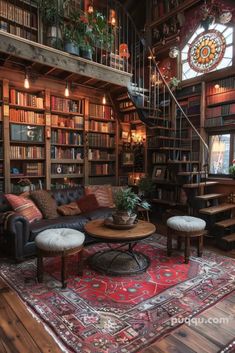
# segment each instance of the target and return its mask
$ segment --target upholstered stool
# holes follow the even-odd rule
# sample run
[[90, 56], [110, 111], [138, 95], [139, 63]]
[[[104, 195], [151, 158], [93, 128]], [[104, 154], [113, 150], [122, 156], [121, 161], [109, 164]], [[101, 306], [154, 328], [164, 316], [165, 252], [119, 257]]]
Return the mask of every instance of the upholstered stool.
[[49, 229], [44, 231], [37, 235], [35, 242], [38, 249], [37, 266], [37, 277], [39, 282], [43, 282], [43, 257], [50, 257], [61, 256], [61, 274], [62, 288], [66, 288], [67, 282], [66, 284], [67, 269], [66, 262], [68, 256], [80, 252], [80, 259], [78, 269], [78, 273], [82, 275], [82, 255], [83, 245], [85, 238], [84, 234], [76, 230], [71, 229], [67, 228], [61, 228], [59, 229]]
[[181, 243], [181, 239], [184, 238], [185, 242], [185, 261], [186, 265], [189, 261], [190, 251], [190, 238], [198, 237], [198, 256], [201, 257], [203, 249], [203, 236], [205, 233], [206, 222], [199, 218], [188, 216], [175, 216], [167, 219], [167, 252], [168, 256], [171, 256], [172, 250], [172, 236], [178, 236], [178, 247], [180, 250]]

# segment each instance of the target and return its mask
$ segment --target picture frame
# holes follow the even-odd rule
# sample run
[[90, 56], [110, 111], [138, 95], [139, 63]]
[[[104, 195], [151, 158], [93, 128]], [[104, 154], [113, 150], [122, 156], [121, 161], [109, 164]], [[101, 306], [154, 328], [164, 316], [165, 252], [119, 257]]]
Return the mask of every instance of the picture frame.
[[123, 166], [134, 166], [134, 153], [132, 152], [125, 152], [123, 153], [122, 162]]
[[153, 170], [152, 179], [155, 180], [164, 180], [166, 175], [166, 168], [168, 167], [161, 165], [155, 165]]
[[126, 131], [122, 130], [121, 136], [122, 140], [128, 141], [130, 137], [130, 135], [129, 131]]

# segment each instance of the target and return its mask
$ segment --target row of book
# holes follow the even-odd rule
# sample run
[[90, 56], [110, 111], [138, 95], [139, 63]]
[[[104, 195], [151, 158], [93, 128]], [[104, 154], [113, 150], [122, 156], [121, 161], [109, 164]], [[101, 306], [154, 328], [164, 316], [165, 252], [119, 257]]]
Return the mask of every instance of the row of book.
[[82, 161], [84, 157], [83, 149], [79, 148], [67, 148], [55, 146], [51, 146], [51, 158], [54, 159], [73, 159], [80, 160]]
[[114, 161], [115, 159], [115, 154], [113, 153], [109, 153], [108, 151], [104, 151], [97, 149], [89, 149], [88, 154], [88, 159], [91, 160], [107, 160]]
[[51, 133], [51, 142], [54, 143], [61, 144], [65, 144], [78, 145], [78, 146], [83, 144], [83, 134], [78, 132], [70, 131], [66, 131], [58, 129], [56, 130], [52, 130]]
[[28, 106], [38, 108], [42, 108], [42, 110], [44, 106], [44, 102], [43, 97], [40, 97], [34, 94], [29, 93], [16, 90], [12, 88], [10, 90], [10, 103], [13, 104], [23, 106]]
[[45, 152], [44, 147], [36, 146], [10, 146], [10, 157], [11, 159], [15, 159], [40, 158], [45, 158]]
[[114, 119], [113, 110], [110, 106], [104, 105], [100, 105], [92, 103], [90, 103], [89, 106], [89, 113], [90, 117], [109, 119]]
[[222, 103], [231, 101], [235, 101], [235, 90], [233, 91], [229, 91], [219, 94], [217, 94], [210, 96], [207, 97], [207, 105], [219, 104]]
[[125, 102], [121, 102], [119, 103], [119, 107], [121, 110], [124, 109], [134, 107], [132, 102], [130, 101], [123, 101]]
[[130, 112], [132, 113], [124, 114], [123, 117], [123, 122], [130, 122], [139, 120], [139, 116], [137, 112]]
[[44, 125], [45, 121], [44, 114], [33, 112], [35, 111], [29, 111], [17, 109], [12, 109], [11, 107], [10, 112], [10, 121], [13, 122], [22, 122], [32, 124], [37, 124]]
[[166, 154], [155, 152], [153, 152], [152, 155], [152, 163], [156, 164], [157, 163], [166, 163]]
[[218, 106], [210, 108], [207, 108], [206, 113], [206, 118], [212, 118], [222, 116], [226, 116], [235, 114], [235, 104], [226, 104], [224, 105]]
[[18, 165], [16, 166], [12, 166], [11, 169], [11, 176], [43, 176], [43, 172], [44, 168], [43, 167], [43, 163], [37, 162], [39, 163], [25, 163], [19, 167]]
[[51, 98], [51, 109], [57, 111], [59, 111], [67, 113], [71, 112], [74, 113], [83, 114], [83, 100], [81, 99], [75, 100], [64, 98], [53, 96]]
[[110, 133], [114, 133], [114, 129], [115, 127], [113, 123], [114, 122], [102, 122], [94, 120], [90, 120], [89, 125], [89, 129], [93, 131], [102, 132]]
[[84, 127], [84, 120], [83, 116], [64, 117], [62, 117], [58, 115], [52, 114], [51, 117], [51, 125], [57, 127], [65, 127], [81, 129]]
[[3, 28], [4, 31], [18, 36], [32, 41], [37, 41], [37, 34], [33, 32], [33, 34], [31, 31], [21, 27], [9, 24], [9, 25], [5, 22], [6, 23], [1, 22], [1, 29]]
[[4, 191], [4, 185], [3, 181], [0, 181], [0, 193], [3, 193]]
[[234, 125], [235, 123], [235, 121], [233, 117], [229, 118], [223, 117], [219, 116], [221, 117], [217, 117], [208, 119], [205, 120], [205, 127], [217, 127], [227, 125]]
[[3, 159], [4, 155], [3, 157], [3, 148], [4, 147], [0, 146], [0, 159]]
[[8, 1], [0, 0], [0, 16], [12, 21], [20, 24], [24, 26], [32, 27], [36, 27], [37, 25], [37, 17], [34, 13], [21, 8], [12, 3]]
[[89, 146], [94, 147], [101, 147], [114, 148], [115, 146], [115, 141], [114, 137], [109, 135], [103, 134], [93, 133], [89, 133], [88, 136], [88, 142]]
[[51, 167], [51, 174], [75, 174], [82, 175], [83, 173], [83, 166], [78, 164], [52, 164]]
[[3, 167], [4, 169], [3, 164], [4, 163], [0, 163], [0, 177], [4, 176], [3, 175], [3, 169], [4, 171]]
[[95, 164], [91, 163], [89, 167], [89, 174], [93, 176], [98, 175], [111, 175], [115, 174], [115, 170], [113, 164], [107, 163], [99, 164]]
[[79, 184], [72, 179], [66, 178], [66, 180], [64, 180], [64, 178], [62, 178], [63, 180], [60, 182], [56, 181], [56, 182], [51, 183], [51, 190], [58, 190], [62, 189], [73, 188], [73, 187], [75, 188], [79, 186], [81, 184]]
[[229, 90], [235, 90], [235, 77], [228, 77], [209, 84], [207, 86], [206, 91], [206, 95], [208, 95], [221, 94], [226, 92]]

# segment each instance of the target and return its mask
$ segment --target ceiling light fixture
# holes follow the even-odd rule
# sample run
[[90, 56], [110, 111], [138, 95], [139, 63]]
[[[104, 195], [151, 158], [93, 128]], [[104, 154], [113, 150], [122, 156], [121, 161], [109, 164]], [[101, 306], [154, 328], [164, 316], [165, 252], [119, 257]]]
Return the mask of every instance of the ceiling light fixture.
[[69, 97], [69, 95], [70, 95], [68, 82], [67, 81], [64, 93], [65, 97]]
[[24, 88], [27, 89], [31, 88], [30, 87], [29, 79], [28, 74], [29, 73], [25, 72], [24, 84]]
[[104, 95], [102, 99], [102, 104], [105, 105], [106, 105], [107, 101], [106, 100], [106, 96]]

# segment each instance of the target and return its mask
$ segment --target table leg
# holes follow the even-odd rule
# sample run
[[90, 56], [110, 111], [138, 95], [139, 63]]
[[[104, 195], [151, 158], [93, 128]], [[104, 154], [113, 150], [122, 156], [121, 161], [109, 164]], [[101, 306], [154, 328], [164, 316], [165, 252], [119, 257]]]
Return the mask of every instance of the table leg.
[[190, 237], [186, 236], [185, 239], [185, 263], [187, 264], [189, 263], [190, 249]]
[[64, 255], [62, 255], [61, 260], [61, 277], [62, 287], [64, 290], [67, 286], [66, 280], [67, 274], [67, 257]]
[[202, 235], [198, 237], [198, 257], [201, 257], [203, 252], [203, 235]]
[[169, 256], [170, 257], [172, 253], [172, 234], [170, 229], [168, 227], [167, 232], [167, 256]]
[[83, 259], [84, 261], [83, 256], [83, 250], [82, 248], [80, 252], [78, 252], [78, 275], [82, 276], [83, 274]]

